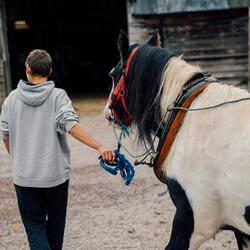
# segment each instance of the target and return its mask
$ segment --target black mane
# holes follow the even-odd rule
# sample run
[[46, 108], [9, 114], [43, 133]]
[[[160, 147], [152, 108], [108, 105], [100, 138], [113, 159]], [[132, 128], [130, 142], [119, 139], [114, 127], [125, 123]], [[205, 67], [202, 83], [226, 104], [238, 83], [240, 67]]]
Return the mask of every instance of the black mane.
[[128, 97], [126, 101], [133, 120], [133, 124], [138, 128], [139, 140], [145, 138], [149, 142], [153, 141], [151, 135], [156, 129], [161, 119], [160, 114], [160, 98], [155, 99], [159, 91], [160, 83], [163, 71], [165, 67], [169, 60], [173, 55], [167, 51], [161, 48], [158, 48], [147, 45], [141, 45], [138, 49], [131, 62], [127, 78], [126, 79], [127, 97]]

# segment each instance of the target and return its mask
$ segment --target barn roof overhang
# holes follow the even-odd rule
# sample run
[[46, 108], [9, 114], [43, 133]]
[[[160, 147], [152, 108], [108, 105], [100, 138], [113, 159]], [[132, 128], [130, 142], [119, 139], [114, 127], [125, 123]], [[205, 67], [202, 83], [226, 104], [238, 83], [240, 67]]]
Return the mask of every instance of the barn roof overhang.
[[176, 1], [170, 0], [129, 0], [132, 5], [132, 15], [158, 15], [174, 13], [191, 12], [206, 11], [225, 10], [237, 8], [245, 8], [250, 6], [250, 0], [174, 0]]

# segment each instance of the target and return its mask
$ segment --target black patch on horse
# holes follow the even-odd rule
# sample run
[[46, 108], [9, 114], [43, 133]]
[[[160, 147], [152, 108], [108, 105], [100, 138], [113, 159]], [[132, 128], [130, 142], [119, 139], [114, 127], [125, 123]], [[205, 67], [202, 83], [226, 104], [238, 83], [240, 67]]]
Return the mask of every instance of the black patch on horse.
[[194, 229], [194, 220], [193, 211], [190, 204], [189, 200], [184, 190], [177, 180], [173, 179], [167, 178], [167, 185], [169, 190], [170, 196], [173, 202], [176, 207], [176, 211], [172, 227], [171, 237], [169, 242], [165, 250], [183, 250], [189, 248], [190, 240], [192, 234]]
[[250, 206], [248, 206], [245, 208], [245, 212], [244, 217], [247, 223], [250, 225]]
[[223, 230], [230, 230], [234, 232], [236, 239], [238, 247], [239, 250], [243, 250], [243, 247], [246, 248], [248, 247], [250, 240], [250, 236], [242, 232], [234, 227], [233, 227], [229, 225], [225, 225], [220, 228]]
[[238, 230], [234, 230], [235, 235], [239, 249], [239, 250], [243, 250], [243, 246], [245, 248], [248, 248], [249, 244], [250, 236], [245, 234]]

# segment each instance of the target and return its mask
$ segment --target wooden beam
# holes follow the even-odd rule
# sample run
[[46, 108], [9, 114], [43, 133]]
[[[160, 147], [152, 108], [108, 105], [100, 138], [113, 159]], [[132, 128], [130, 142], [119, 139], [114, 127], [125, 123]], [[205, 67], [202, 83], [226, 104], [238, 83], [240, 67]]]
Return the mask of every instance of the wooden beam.
[[250, 89], [250, 7], [248, 7], [248, 89]]
[[0, 55], [0, 58], [1, 56], [3, 61], [4, 79], [5, 77], [6, 94], [7, 94], [12, 90], [11, 77], [10, 70], [9, 51], [8, 47], [7, 30], [6, 17], [5, 10], [5, 6], [4, 1], [0, 0], [0, 41], [2, 49], [2, 55]]

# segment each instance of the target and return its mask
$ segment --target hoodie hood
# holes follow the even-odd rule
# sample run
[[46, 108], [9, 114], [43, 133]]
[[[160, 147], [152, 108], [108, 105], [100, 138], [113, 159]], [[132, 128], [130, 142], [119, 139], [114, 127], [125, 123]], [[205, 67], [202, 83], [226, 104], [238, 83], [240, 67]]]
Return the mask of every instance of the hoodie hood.
[[55, 85], [53, 81], [49, 81], [37, 84], [27, 84], [25, 81], [21, 80], [20, 80], [18, 84], [17, 89], [18, 95], [22, 101], [31, 106], [39, 106], [44, 103], [52, 91], [54, 89]]

